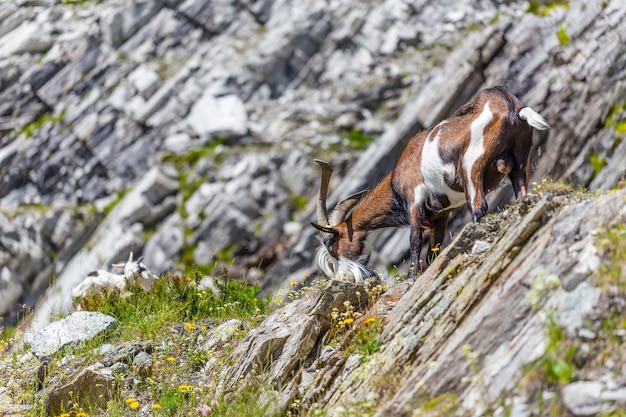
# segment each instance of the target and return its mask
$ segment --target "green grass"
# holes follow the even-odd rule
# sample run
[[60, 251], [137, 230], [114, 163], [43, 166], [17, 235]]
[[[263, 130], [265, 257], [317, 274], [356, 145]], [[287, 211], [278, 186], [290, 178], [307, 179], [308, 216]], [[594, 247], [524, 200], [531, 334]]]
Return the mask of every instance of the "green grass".
[[367, 148], [373, 141], [373, 136], [368, 135], [361, 131], [357, 131], [353, 130], [348, 133], [348, 141], [351, 147], [355, 149], [362, 150]]
[[412, 414], [415, 415], [421, 415], [423, 414], [431, 416], [451, 416], [458, 410], [460, 403], [457, 395], [453, 393], [444, 393], [436, 397], [425, 401], [419, 408], [420, 412]]
[[[202, 349], [202, 342], [214, 327], [233, 318], [240, 319], [246, 329], [252, 328], [268, 315], [269, 296], [260, 297], [260, 287], [230, 278], [225, 270], [214, 281], [218, 291], [197, 290], [200, 274], [188, 276], [166, 275], [156, 280], [152, 291], [146, 292], [133, 285], [126, 288], [128, 295], [114, 291], [106, 291], [100, 295], [90, 295], [80, 300], [79, 305], [83, 310], [100, 312], [114, 317], [119, 321], [110, 331], [78, 346], [69, 346], [54, 354], [48, 366], [48, 374], [41, 386], [33, 379], [37, 376], [22, 370], [29, 365], [19, 359], [24, 351], [6, 354], [9, 341], [0, 341], [0, 380], [18, 402], [35, 406], [25, 416], [36, 417], [48, 415], [43, 398], [38, 392], [65, 379], [75, 371], [101, 360], [100, 348], [105, 342], [119, 347], [128, 342], [150, 342], [153, 365], [148, 374], [139, 374], [131, 365], [126, 375], [117, 375], [117, 391], [105, 410], [75, 408], [67, 411], [72, 415], [104, 415], [111, 417], [132, 415], [140, 410], [151, 410], [152, 415], [173, 416], [199, 415], [198, 407], [212, 408], [210, 416], [268, 416], [266, 408], [256, 404], [263, 386], [259, 383], [243, 389], [247, 394], [226, 398], [216, 390], [216, 386], [221, 377], [220, 370], [230, 362], [229, 356], [246, 331], [236, 328], [227, 341], [210, 350]], [[209, 363], [213, 363], [214, 371], [205, 373], [204, 368]]]
[[360, 353], [362, 362], [366, 362], [372, 354], [379, 351], [384, 344], [379, 339], [382, 329], [382, 325], [379, 319], [373, 316], [364, 320], [354, 332], [349, 343], [345, 348], [345, 355], [348, 356], [353, 353]]
[[152, 291], [145, 292], [136, 287], [127, 288], [132, 294], [127, 297], [122, 297], [115, 291], [106, 291], [101, 295], [94, 295], [83, 298], [79, 304], [82, 309], [88, 311], [98, 311], [116, 318], [120, 322], [125, 340], [131, 340], [138, 337], [145, 339], [159, 337], [167, 326], [183, 322], [193, 322], [207, 317], [220, 319], [237, 318], [251, 319], [266, 311], [269, 303], [269, 298], [262, 299], [258, 297], [261, 287], [230, 279], [225, 271], [214, 281], [222, 294], [216, 295], [209, 290], [197, 290], [196, 287], [201, 277], [182, 277], [175, 275], [164, 276], [156, 280]]
[[573, 359], [576, 352], [574, 345], [568, 343], [567, 337], [565, 331], [551, 318], [548, 322], [546, 329], [546, 333], [548, 341], [544, 355], [540, 360], [540, 365], [543, 370], [546, 380], [550, 383], [563, 385], [572, 381], [577, 367], [573, 363]]
[[597, 176], [597, 175], [606, 166], [606, 160], [602, 157], [596, 154], [592, 154], [589, 158], [589, 161], [593, 170], [593, 177]]
[[599, 252], [605, 256], [606, 260], [600, 267], [598, 274], [598, 281], [601, 286], [605, 288], [612, 285], [617, 287], [618, 291], [622, 293], [626, 293], [626, 276], [623, 275], [626, 268], [626, 226], [622, 224], [618, 224], [606, 229], [602, 235], [598, 237], [597, 245]]
[[[626, 103], [614, 105], [608, 115], [605, 121], [605, 127], [614, 129], [617, 134], [620, 140], [626, 133]], [[613, 145], [613, 150], [616, 147], [619, 142], [618, 142]]]
[[546, 194], [559, 195], [567, 195], [578, 198], [590, 197], [594, 194], [591, 193], [583, 187], [579, 185], [567, 182], [562, 179], [555, 181], [543, 178], [540, 183], [534, 182], [532, 184], [532, 192], [541, 196]]
[[532, 13], [541, 16], [546, 16], [553, 10], [559, 7], [562, 7], [566, 9], [569, 8], [569, 0], [561, 0], [542, 2], [536, 0], [532, 0], [527, 10], [528, 13]]
[[566, 28], [563, 22], [561, 24], [558, 31], [557, 31], [556, 35], [559, 41], [562, 46], [567, 46], [571, 41], [571, 39], [567, 32]]

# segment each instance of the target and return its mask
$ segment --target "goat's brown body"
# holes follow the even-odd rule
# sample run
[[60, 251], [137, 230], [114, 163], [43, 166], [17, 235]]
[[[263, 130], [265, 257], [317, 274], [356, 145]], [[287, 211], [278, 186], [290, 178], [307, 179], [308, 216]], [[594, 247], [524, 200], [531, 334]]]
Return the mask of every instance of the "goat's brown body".
[[[366, 195], [343, 222], [331, 227], [333, 235], [326, 244], [333, 257], [356, 259], [362, 254], [365, 237], [372, 230], [387, 227], [407, 225], [411, 227], [411, 263], [418, 268], [423, 229], [430, 230], [429, 260], [433, 249], [443, 244], [450, 211], [466, 202], [472, 214], [473, 221], [479, 221], [487, 212], [485, 194], [499, 185], [506, 175], [510, 178], [516, 197], [526, 194], [530, 170], [530, 153], [532, 146], [533, 127], [519, 117], [520, 111], [525, 107], [505, 88], [497, 87], [480, 91], [476, 96], [447, 119], [431, 129], [419, 133], [411, 139], [394, 168], [373, 190]], [[535, 128], [547, 128], [547, 124], [536, 112], [526, 109], [539, 119], [530, 121]]]

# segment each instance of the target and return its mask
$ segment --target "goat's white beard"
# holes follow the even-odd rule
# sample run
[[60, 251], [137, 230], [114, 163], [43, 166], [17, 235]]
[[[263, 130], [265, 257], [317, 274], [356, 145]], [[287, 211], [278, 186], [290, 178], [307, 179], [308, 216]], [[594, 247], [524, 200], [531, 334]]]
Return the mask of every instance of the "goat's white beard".
[[372, 274], [367, 267], [358, 261], [341, 257], [337, 259], [330, 254], [327, 247], [323, 244], [317, 249], [316, 256], [316, 262], [320, 270], [330, 279], [358, 282], [362, 282]]

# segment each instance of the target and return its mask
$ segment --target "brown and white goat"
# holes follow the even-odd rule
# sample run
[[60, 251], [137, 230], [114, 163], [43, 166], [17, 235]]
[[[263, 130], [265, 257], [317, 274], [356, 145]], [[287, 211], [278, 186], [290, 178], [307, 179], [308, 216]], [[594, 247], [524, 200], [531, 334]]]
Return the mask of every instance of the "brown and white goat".
[[327, 163], [318, 160], [322, 174], [317, 211], [317, 222], [311, 225], [328, 234], [315, 258], [321, 271], [330, 278], [362, 280], [371, 273], [366, 265], [369, 256], [364, 254], [365, 241], [370, 231], [387, 227], [410, 226], [410, 276], [415, 275], [417, 269], [422, 269], [419, 259], [422, 247], [422, 232], [429, 229], [430, 237], [427, 259], [432, 259], [433, 249], [441, 246], [444, 240], [449, 214], [452, 209], [467, 203], [474, 222], [480, 221], [487, 212], [486, 194], [500, 184], [504, 177], [508, 175], [516, 197], [526, 196], [529, 179], [533, 129], [544, 130], [550, 128], [545, 119], [531, 108], [524, 105], [505, 87], [495, 87], [479, 91], [472, 100], [464, 105], [448, 118], [429, 130], [419, 133], [410, 140], [393, 170], [370, 192], [357, 193], [339, 202], [328, 217], [326, 207], [326, 198], [332, 169]]

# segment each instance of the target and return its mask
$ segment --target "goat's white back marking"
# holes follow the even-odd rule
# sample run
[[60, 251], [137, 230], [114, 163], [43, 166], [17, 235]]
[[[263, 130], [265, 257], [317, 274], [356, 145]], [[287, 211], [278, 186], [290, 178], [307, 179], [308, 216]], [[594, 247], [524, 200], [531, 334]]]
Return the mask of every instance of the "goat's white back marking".
[[470, 204], [474, 205], [474, 200], [476, 196], [476, 190], [471, 178], [471, 174], [473, 167], [476, 162], [485, 152], [484, 143], [484, 131], [488, 125], [493, 119], [493, 114], [489, 107], [489, 102], [486, 102], [481, 114], [472, 123], [470, 129], [471, 134], [469, 147], [463, 157], [463, 168], [465, 172], [467, 180], [466, 186], [469, 194]]
[[[466, 201], [464, 193], [452, 190], [447, 184], [447, 182], [453, 182], [455, 178], [455, 167], [454, 163], [444, 163], [439, 152], [439, 144], [442, 132], [446, 121], [443, 121], [433, 129], [427, 138], [422, 149], [421, 162], [421, 171], [423, 183], [416, 186], [414, 190], [414, 200], [413, 207], [421, 207], [430, 195], [446, 195], [451, 203], [448, 207], [454, 208], [460, 206]], [[431, 141], [431, 134], [436, 132], [435, 136]]]

